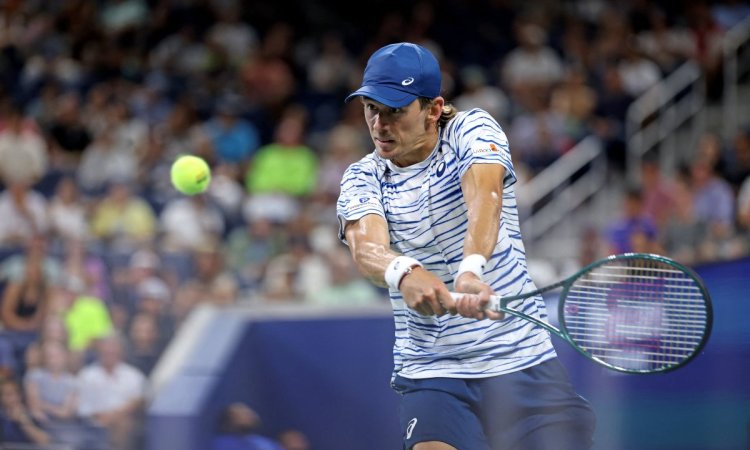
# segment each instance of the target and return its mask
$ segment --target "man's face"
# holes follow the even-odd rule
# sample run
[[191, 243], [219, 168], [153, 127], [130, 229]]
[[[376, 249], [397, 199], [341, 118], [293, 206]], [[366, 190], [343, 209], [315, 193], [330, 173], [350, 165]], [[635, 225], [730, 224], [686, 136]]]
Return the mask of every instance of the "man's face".
[[369, 98], [363, 97], [364, 112], [366, 121], [372, 138], [379, 156], [389, 160], [402, 167], [417, 163], [425, 159], [433, 149], [437, 132], [435, 124], [439, 118], [443, 103], [443, 99], [439, 97], [434, 100], [432, 104], [425, 108], [421, 107], [419, 100], [415, 100], [408, 105], [401, 108], [392, 108]]

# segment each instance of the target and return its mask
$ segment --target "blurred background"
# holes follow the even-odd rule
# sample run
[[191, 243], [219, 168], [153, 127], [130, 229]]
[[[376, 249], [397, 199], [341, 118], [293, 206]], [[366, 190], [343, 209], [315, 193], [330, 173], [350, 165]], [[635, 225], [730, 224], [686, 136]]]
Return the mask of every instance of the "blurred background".
[[[335, 206], [344, 169], [373, 149], [357, 102], [343, 104], [344, 97], [358, 86], [367, 57], [380, 46], [397, 41], [413, 41], [431, 48], [443, 66], [443, 95], [461, 109], [482, 107], [506, 130], [519, 179], [518, 196], [530, 271], [539, 287], [554, 282], [606, 254], [634, 251], [666, 254], [699, 271], [716, 303], [714, 332], [704, 353], [682, 371], [646, 377], [609, 374], [555, 342], [578, 390], [594, 404], [599, 420], [596, 449], [750, 449], [750, 343], [748, 281], [750, 267], [750, 5], [747, 1], [457, 0], [398, 2], [187, 0], [1, 0], [0, 9], [0, 441], [3, 449], [112, 450], [181, 450], [281, 448], [288, 450], [380, 450], [400, 448], [396, 394], [389, 389], [393, 327], [387, 293], [358, 276], [346, 248], [338, 242]], [[202, 156], [211, 164], [214, 177], [208, 193], [192, 197], [179, 196], [169, 183], [169, 165], [183, 152]]]

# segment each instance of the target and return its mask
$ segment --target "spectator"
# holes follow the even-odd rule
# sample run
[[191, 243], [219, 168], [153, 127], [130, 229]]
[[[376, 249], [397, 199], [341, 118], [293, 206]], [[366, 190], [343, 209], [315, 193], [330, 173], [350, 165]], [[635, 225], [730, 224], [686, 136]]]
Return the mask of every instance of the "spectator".
[[212, 450], [285, 450], [276, 441], [258, 434], [257, 432], [261, 424], [258, 414], [244, 403], [238, 402], [231, 404], [224, 408], [219, 419], [218, 434], [213, 438]]
[[694, 201], [694, 209], [696, 218], [707, 225], [707, 235], [703, 248], [705, 252], [705, 257], [711, 260], [733, 258], [737, 257], [741, 253], [742, 249], [735, 233], [735, 201], [734, 194], [728, 182], [717, 175], [713, 165], [706, 157], [698, 157], [691, 165], [691, 179]]
[[219, 164], [212, 169], [212, 178], [208, 189], [207, 194], [211, 201], [219, 207], [228, 224], [233, 225], [241, 221], [241, 214], [242, 204], [245, 199], [245, 189], [238, 180], [238, 176], [240, 172], [238, 167], [232, 164]]
[[658, 66], [652, 61], [645, 57], [636, 40], [631, 36], [623, 46], [623, 54], [621, 59], [618, 64], [618, 70], [626, 93], [636, 98], [643, 94], [661, 79], [661, 72]]
[[152, 207], [144, 200], [133, 194], [132, 187], [129, 183], [117, 180], [110, 183], [106, 197], [94, 208], [91, 220], [91, 229], [93, 236], [103, 241], [114, 248], [125, 249], [133, 249], [144, 243], [150, 242], [156, 235], [156, 218]]
[[671, 72], [686, 61], [693, 57], [695, 52], [694, 42], [688, 30], [680, 26], [670, 26], [667, 15], [657, 6], [651, 8], [649, 14], [650, 28], [639, 32], [637, 36], [638, 46], [648, 58], [658, 64], [662, 73], [667, 74]]
[[63, 94], [57, 100], [52, 121], [49, 125], [48, 133], [51, 139], [51, 152], [54, 166], [66, 173], [74, 172], [79, 164], [84, 150], [91, 144], [93, 137], [83, 121], [81, 115], [82, 105], [78, 95], [72, 92]]
[[118, 139], [117, 129], [109, 123], [95, 138], [83, 153], [77, 172], [77, 179], [79, 184], [86, 193], [98, 195], [107, 188], [108, 183], [112, 180], [120, 180], [121, 184], [128, 184], [136, 180], [137, 175], [138, 159], [136, 154], [128, 143]]
[[128, 339], [129, 343], [126, 360], [130, 364], [148, 377], [157, 363], [162, 352], [164, 343], [163, 339], [162, 332], [156, 319], [152, 314], [142, 312], [136, 314], [132, 319], [128, 333]]
[[645, 214], [655, 223], [657, 227], [661, 228], [665, 223], [675, 212], [675, 188], [674, 184], [668, 181], [663, 177], [659, 161], [653, 158], [645, 158], [641, 165], [641, 169], [643, 198], [643, 209]]
[[365, 147], [358, 130], [348, 125], [340, 124], [329, 130], [325, 144], [326, 151], [323, 153], [316, 190], [318, 194], [322, 196], [330, 202], [335, 202], [340, 192], [340, 181], [348, 165], [358, 160], [366, 154], [369, 149]]
[[505, 93], [499, 88], [493, 85], [488, 78], [488, 76], [480, 66], [470, 66], [463, 69], [460, 74], [460, 78], [463, 84], [463, 90], [461, 94], [455, 98], [454, 104], [460, 110], [468, 110], [474, 108], [479, 108], [485, 110], [497, 120], [501, 124], [506, 123], [510, 112], [510, 101]]
[[80, 361], [95, 340], [111, 333], [113, 327], [111, 317], [106, 305], [102, 300], [87, 293], [84, 282], [80, 279], [70, 277], [62, 287], [60, 294], [61, 299], [66, 306], [63, 316], [69, 337], [69, 347], [76, 361]]
[[204, 74], [213, 68], [213, 62], [217, 60], [208, 46], [199, 39], [198, 32], [193, 25], [185, 23], [180, 28], [177, 33], [170, 34], [153, 48], [149, 53], [150, 66], [167, 72], [175, 73], [185, 76], [191, 74]]
[[172, 298], [172, 292], [166, 283], [159, 278], [153, 277], [142, 281], [135, 287], [135, 304], [133, 310], [133, 314], [146, 314], [152, 316], [157, 323], [160, 333], [165, 338], [170, 338], [175, 330], [174, 319], [168, 314], [171, 308]]
[[303, 143], [307, 117], [303, 109], [297, 105], [286, 109], [276, 129], [274, 142], [261, 148], [253, 160], [250, 169], [246, 175], [246, 185], [248, 192], [254, 195], [281, 193], [293, 196], [304, 196], [312, 193], [317, 180], [318, 159], [314, 152]]
[[725, 177], [730, 183], [735, 191], [738, 191], [743, 181], [750, 177], [750, 127], [746, 127], [737, 131], [733, 138], [732, 150], [728, 157], [727, 167], [725, 171]]
[[17, 382], [12, 379], [2, 379], [0, 382], [0, 434], [3, 443], [30, 443], [44, 445], [49, 444], [51, 440], [50, 436], [43, 430], [39, 426], [33, 419], [24, 403], [21, 390]]
[[348, 84], [355, 65], [347, 51], [345, 40], [341, 33], [333, 32], [328, 32], [319, 38], [320, 52], [308, 61], [307, 66], [308, 81], [311, 91], [318, 95], [331, 96], [342, 90], [348, 89]]
[[60, 422], [72, 422], [77, 412], [77, 384], [75, 378], [69, 371], [68, 351], [63, 343], [54, 341], [43, 341], [41, 345], [42, 361], [42, 367], [29, 370], [24, 377], [24, 385], [27, 399], [32, 416], [44, 426], [47, 422], [55, 423]]
[[550, 107], [553, 112], [561, 117], [564, 122], [565, 133], [571, 142], [577, 142], [590, 133], [589, 124], [597, 102], [597, 95], [595, 90], [588, 86], [586, 74], [582, 67], [570, 66], [567, 71], [562, 82], [552, 89]]
[[49, 230], [49, 217], [47, 209], [47, 202], [41, 194], [29, 188], [27, 184], [20, 182], [12, 181], [4, 192], [0, 193], [0, 234], [0, 247], [11, 247], [20, 245], [36, 234], [46, 234]]
[[[42, 238], [28, 246], [21, 273], [13, 276], [4, 289], [0, 309], [0, 318], [6, 330], [28, 334], [30, 339], [41, 330], [41, 326], [47, 310], [51, 291], [50, 286], [56, 281], [47, 277], [44, 268], [46, 247]], [[24, 349], [28, 345], [21, 345]]]
[[35, 123], [24, 116], [19, 106], [7, 103], [2, 106], [2, 116], [0, 116], [0, 162], [0, 180], [6, 184], [17, 183], [21, 185], [30, 186], [40, 180], [48, 170], [47, 146]]
[[284, 450], [310, 450], [311, 447], [307, 438], [300, 430], [289, 429], [280, 433], [278, 437], [279, 442]]
[[45, 283], [51, 285], [60, 283], [62, 270], [59, 260], [48, 253], [48, 238], [44, 235], [39, 234], [33, 236], [24, 243], [24, 250], [19, 254], [14, 254], [0, 263], [0, 279], [9, 282], [21, 282], [25, 279], [29, 265], [40, 265]]
[[207, 38], [209, 43], [216, 46], [221, 49], [223, 56], [228, 62], [231, 67], [238, 67], [254, 54], [257, 50], [259, 38], [255, 29], [246, 22], [242, 20], [239, 8], [235, 5], [225, 5], [225, 7], [217, 8], [218, 19], [207, 32]]
[[530, 110], [515, 117], [509, 126], [508, 138], [515, 151], [519, 161], [536, 173], [556, 160], [565, 151], [572, 145], [565, 133], [565, 124], [561, 116], [550, 110], [546, 95], [537, 92], [529, 95], [527, 100]]
[[179, 197], [168, 202], [160, 216], [160, 227], [163, 233], [163, 245], [165, 250], [171, 252], [189, 252], [206, 244], [217, 240], [223, 235], [226, 223], [220, 209], [211, 202], [205, 194], [188, 197]]
[[701, 248], [707, 235], [707, 228], [706, 223], [699, 220], [694, 213], [694, 202], [693, 195], [687, 180], [681, 179], [675, 186], [671, 211], [665, 222], [660, 238], [661, 244], [667, 254], [684, 264], [693, 264], [703, 259]]
[[263, 277], [268, 261], [281, 253], [284, 247], [285, 236], [282, 229], [268, 220], [261, 218], [255, 219], [251, 217], [246, 217], [246, 224], [233, 230], [226, 239], [224, 252], [227, 257], [227, 267], [239, 276], [240, 284], [250, 289], [257, 289]]
[[136, 86], [133, 93], [129, 98], [128, 105], [132, 111], [134, 116], [139, 122], [141, 121], [151, 128], [163, 122], [170, 114], [173, 106], [172, 101], [168, 98], [169, 90], [169, 83], [166, 77], [158, 72], [153, 72], [148, 75], [146, 75], [142, 85]]
[[97, 361], [82, 369], [78, 376], [79, 392], [79, 415], [108, 430], [115, 450], [131, 449], [131, 443], [139, 431], [146, 381], [144, 376], [139, 370], [123, 361], [124, 353], [124, 341], [117, 334], [101, 338], [96, 345]]
[[78, 188], [73, 177], [63, 177], [58, 181], [54, 195], [49, 204], [50, 231], [53, 237], [58, 239], [65, 240], [73, 239], [78, 240], [89, 237], [89, 226], [86, 215], [87, 215], [86, 207], [80, 198]]
[[219, 101], [214, 115], [204, 126], [204, 130], [211, 144], [213, 150], [212, 155], [218, 163], [226, 163], [244, 165], [253, 157], [260, 144], [258, 132], [252, 123], [242, 118], [241, 102], [239, 98], [227, 97]]
[[715, 171], [714, 164], [704, 158], [698, 158], [691, 164], [691, 182], [693, 190], [695, 214], [698, 219], [707, 223], [712, 233], [724, 234], [731, 231], [734, 221], [734, 197], [733, 192], [727, 181], [719, 177]]
[[524, 99], [528, 95], [533, 95], [533, 91], [541, 91], [543, 95], [563, 76], [563, 67], [561, 59], [553, 49], [547, 45], [547, 32], [540, 26], [522, 19], [515, 27], [515, 33], [519, 46], [509, 52], [502, 63], [502, 78], [504, 86], [517, 98], [524, 104]]
[[640, 189], [630, 188], [626, 194], [623, 210], [623, 217], [611, 224], [606, 231], [606, 238], [609, 249], [608, 254], [625, 253], [632, 252], [636, 250], [651, 253], [657, 253], [656, 249], [657, 229], [653, 221], [645, 215], [643, 207], [643, 194]]
[[625, 89], [619, 72], [614, 65], [608, 64], [604, 67], [601, 77], [601, 85], [598, 102], [594, 112], [593, 129], [594, 134], [604, 142], [606, 151], [610, 160], [614, 162], [619, 169], [623, 169], [625, 162], [625, 128], [627, 111], [634, 98]]
[[277, 256], [269, 261], [263, 283], [263, 296], [271, 300], [285, 301], [294, 300], [301, 300], [309, 297], [321, 287], [329, 284], [331, 277], [331, 268], [323, 261], [321, 256], [312, 252], [308, 236], [299, 231], [290, 235], [286, 252]]
[[[140, 248], [121, 259], [118, 257], [110, 264], [113, 293], [111, 306], [125, 308], [128, 314], [132, 309], [134, 290], [142, 281], [152, 277], [158, 277], [164, 279], [164, 266], [160, 256], [155, 252], [149, 248]], [[125, 333], [124, 329], [120, 330]]]
[[109, 269], [102, 258], [93, 251], [88, 248], [87, 242], [79, 239], [70, 239], [65, 242], [65, 252], [63, 264], [63, 276], [69, 279], [74, 278], [83, 281], [84, 287], [84, 292], [103, 300], [108, 300], [112, 298], [111, 289], [109, 282]]

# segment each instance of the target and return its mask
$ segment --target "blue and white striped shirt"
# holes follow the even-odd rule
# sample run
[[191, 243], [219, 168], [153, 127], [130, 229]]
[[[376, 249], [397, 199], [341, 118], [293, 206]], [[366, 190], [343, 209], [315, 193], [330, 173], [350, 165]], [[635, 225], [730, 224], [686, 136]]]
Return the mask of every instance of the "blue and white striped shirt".
[[[485, 268], [484, 279], [501, 297], [536, 290], [528, 272], [520, 230], [514, 187], [516, 180], [507, 139], [499, 124], [482, 109], [459, 112], [441, 131], [441, 137], [432, 153], [423, 162], [402, 168], [372, 153], [348, 168], [342, 180], [337, 209], [340, 226], [340, 238], [345, 242], [343, 231], [345, 224], [369, 214], [381, 215], [388, 223], [391, 248], [400, 253], [415, 258], [451, 288], [463, 255], [463, 244], [467, 229], [467, 209], [459, 181], [472, 164], [502, 164], [505, 169], [502, 209], [497, 244]], [[395, 319], [394, 374], [413, 379], [434, 377], [477, 378], [495, 376], [527, 368], [556, 356], [548, 332], [532, 323], [509, 315], [503, 321], [479, 320], [447, 315], [423, 316], [407, 307], [400, 292], [390, 290]], [[534, 297], [512, 306], [529, 315], [546, 320], [546, 311], [542, 297]]]

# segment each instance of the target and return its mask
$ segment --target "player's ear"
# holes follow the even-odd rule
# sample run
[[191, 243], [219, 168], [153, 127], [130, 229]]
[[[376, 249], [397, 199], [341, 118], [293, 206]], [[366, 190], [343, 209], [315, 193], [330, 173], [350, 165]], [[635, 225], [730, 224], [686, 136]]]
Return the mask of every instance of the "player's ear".
[[427, 107], [428, 112], [426, 118], [429, 123], [437, 123], [442, 115], [444, 104], [445, 106], [445, 101], [443, 97], [438, 96], [430, 101]]

